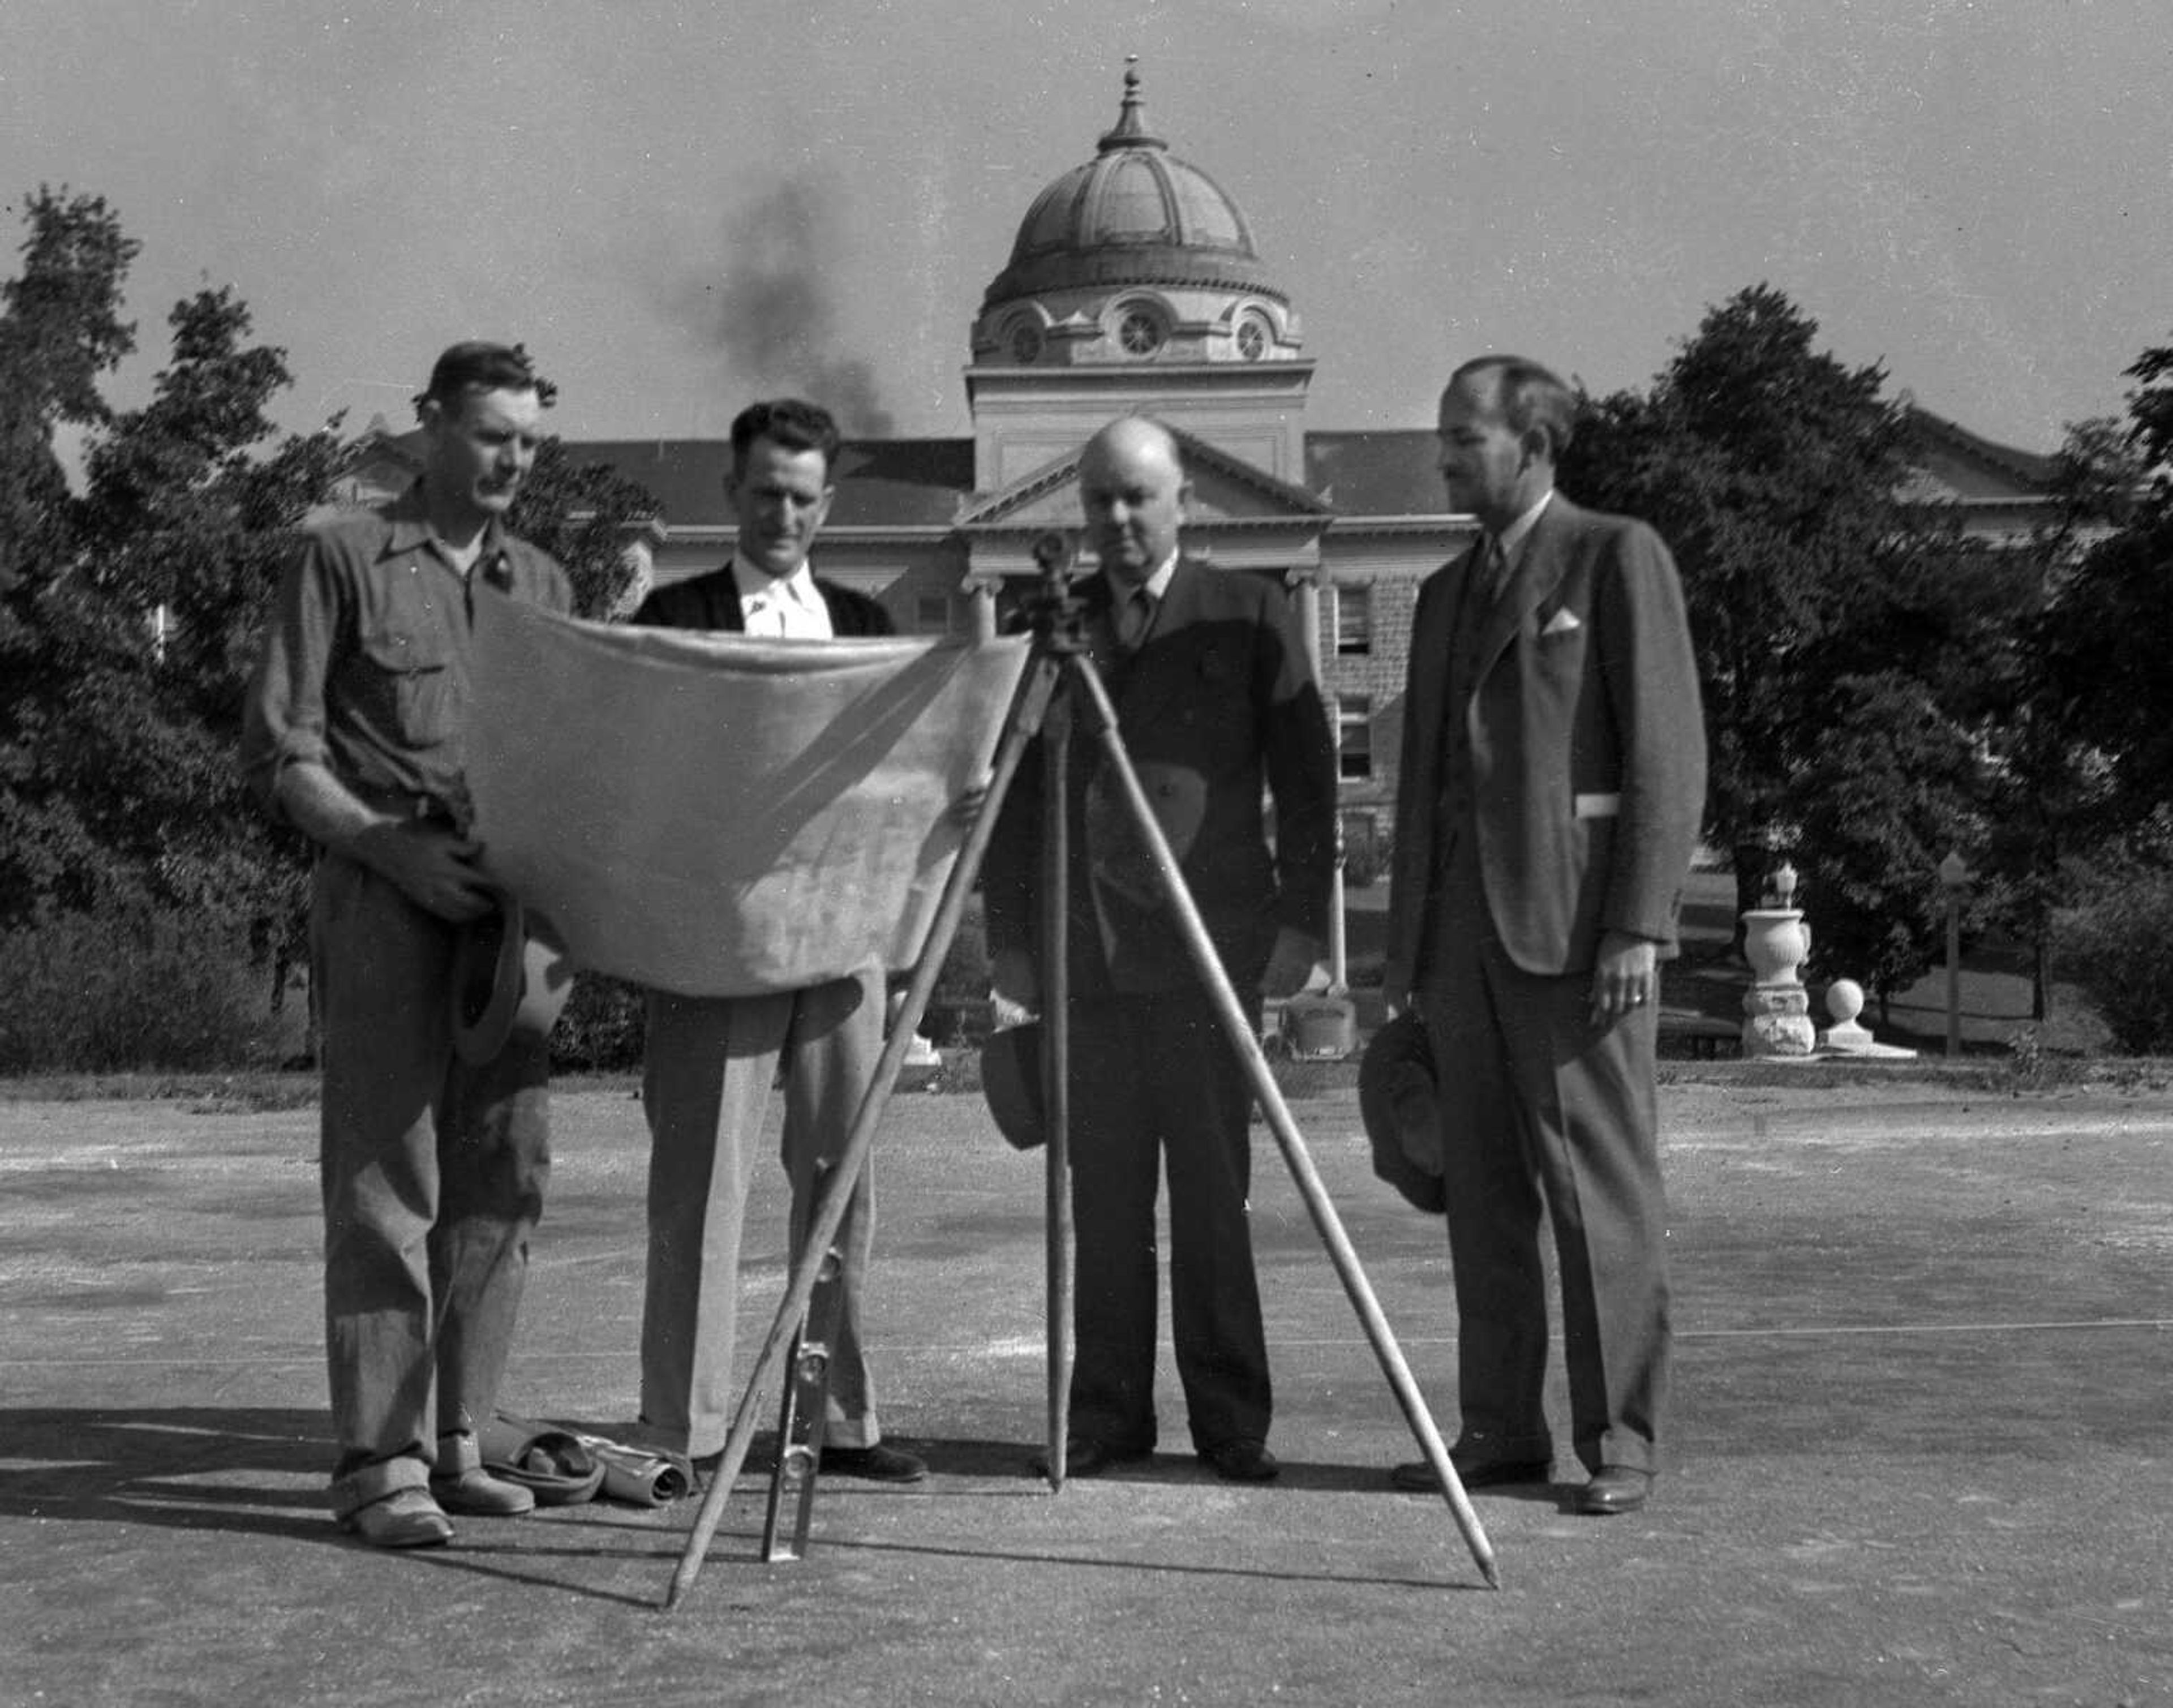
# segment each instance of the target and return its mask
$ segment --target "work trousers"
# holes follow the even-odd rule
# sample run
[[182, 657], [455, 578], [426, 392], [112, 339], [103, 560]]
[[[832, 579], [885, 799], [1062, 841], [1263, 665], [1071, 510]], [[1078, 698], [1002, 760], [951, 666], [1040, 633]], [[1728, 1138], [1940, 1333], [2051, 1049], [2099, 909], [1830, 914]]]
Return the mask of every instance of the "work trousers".
[[[1070, 1154], [1075, 1234], [1075, 1360], [1068, 1405], [1070, 1430], [1122, 1451], [1149, 1451], [1157, 1440], [1154, 1391], [1158, 1300], [1157, 1199], [1165, 1167], [1169, 1187], [1171, 1313], [1175, 1357], [1194, 1448], [1204, 1451], [1237, 1439], [1265, 1441], [1272, 1414], [1271, 1387], [1248, 1220], [1250, 1084], [1204, 989], [1076, 1000], [1070, 1006]], [[1239, 993], [1256, 1026], [1259, 997]]]
[[1426, 1026], [1437, 1081], [1448, 1234], [1458, 1308], [1460, 1439], [1493, 1459], [1547, 1459], [1552, 1449], [1542, 1398], [1548, 1339], [1540, 1218], [1550, 1219], [1560, 1274], [1573, 1451], [1590, 1471], [1610, 1465], [1657, 1471], [1670, 1353], [1664, 1197], [1658, 1156], [1655, 1081], [1656, 1007], [1647, 1003], [1603, 1029], [1590, 1020], [1591, 973], [1532, 974], [1514, 964], [1487, 923], [1471, 862], [1443, 897], [1453, 915], [1434, 935], [1417, 1005]]
[[[660, 1445], [703, 1457], [723, 1448], [737, 1403], [733, 1373], [741, 1246], [752, 1161], [781, 1060], [785, 1070], [785, 1114], [780, 1151], [791, 1189], [790, 1252], [795, 1264], [817, 1212], [817, 1168], [838, 1161], [882, 1051], [884, 1010], [883, 975], [875, 969], [798, 991], [741, 998], [697, 999], [652, 991], [647, 1002], [644, 1106], [651, 1136], [648, 1197], [649, 1238], [641, 1343], [641, 1417], [645, 1434]], [[874, 1236], [875, 1199], [871, 1156], [838, 1233], [843, 1307], [830, 1360], [823, 1438], [833, 1447], [871, 1447], [881, 1439], [874, 1390], [862, 1344], [863, 1296]]]
[[332, 1504], [340, 1517], [401, 1488], [426, 1483], [440, 1435], [477, 1431], [491, 1418], [510, 1347], [550, 1164], [545, 1042], [514, 1042], [490, 1064], [472, 1069], [452, 1051], [450, 993], [459, 928], [429, 913], [371, 870], [337, 854], [324, 854], [315, 866], [310, 924], [313, 983], [322, 1048], [321, 1172], [325, 1222], [325, 1310], [332, 1413], [337, 1447]]

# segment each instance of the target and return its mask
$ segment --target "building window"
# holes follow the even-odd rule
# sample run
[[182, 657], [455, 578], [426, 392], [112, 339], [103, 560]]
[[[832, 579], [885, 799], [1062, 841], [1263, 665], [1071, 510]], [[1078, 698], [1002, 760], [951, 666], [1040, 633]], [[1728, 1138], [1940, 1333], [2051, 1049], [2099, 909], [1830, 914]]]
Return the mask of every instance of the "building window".
[[1031, 318], [1022, 318], [1014, 323], [1009, 333], [1009, 352], [1013, 361], [1019, 365], [1029, 365], [1038, 360], [1043, 351], [1043, 339], [1040, 327]]
[[946, 635], [952, 631], [952, 601], [947, 593], [920, 592], [915, 595], [915, 628], [918, 633]]
[[1369, 655], [1372, 651], [1371, 622], [1371, 589], [1367, 586], [1338, 584], [1334, 588], [1335, 651], [1342, 655]]
[[1135, 356], [1150, 356], [1162, 346], [1165, 336], [1161, 320], [1152, 310], [1142, 306], [1134, 306], [1125, 310], [1119, 321], [1117, 333], [1119, 342], [1126, 353]]
[[1254, 363], [1263, 359], [1269, 348], [1270, 336], [1265, 324], [1258, 317], [1248, 315], [1239, 323], [1236, 337], [1237, 348], [1242, 359]]
[[1340, 777], [1345, 781], [1362, 781], [1372, 777], [1372, 741], [1371, 698], [1365, 696], [1342, 696], [1336, 700]]

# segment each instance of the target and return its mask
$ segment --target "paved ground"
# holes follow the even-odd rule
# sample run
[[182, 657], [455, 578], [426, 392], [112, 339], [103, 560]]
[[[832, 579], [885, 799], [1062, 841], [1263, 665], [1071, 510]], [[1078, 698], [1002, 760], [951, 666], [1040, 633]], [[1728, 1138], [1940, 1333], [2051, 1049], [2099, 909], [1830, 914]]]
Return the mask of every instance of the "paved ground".
[[[0, 1697], [12, 1703], [838, 1704], [2155, 1704], [2172, 1702], [2173, 1096], [2079, 1092], [2019, 1098], [1906, 1080], [1865, 1086], [1717, 1068], [1665, 1090], [1680, 1350], [1676, 1469], [1646, 1514], [1604, 1522], [1569, 1517], [1560, 1490], [1477, 1496], [1504, 1582], [1486, 1590], [1442, 1503], [1389, 1490], [1383, 1468], [1414, 1450], [1264, 1131], [1256, 1211], [1279, 1393], [1280, 1484], [1228, 1488], [1184, 1457], [1181, 1402], [1165, 1377], [1163, 1457], [1134, 1474], [1049, 1492], [1024, 1468], [1042, 1426], [1040, 1172], [1000, 1143], [976, 1098], [901, 1097], [877, 1154], [884, 1210], [877, 1344], [893, 1432], [919, 1441], [936, 1474], [915, 1490], [826, 1484], [805, 1563], [759, 1564], [760, 1482], [744, 1483], [686, 1605], [659, 1610], [693, 1512], [590, 1505], [516, 1522], [465, 1521], [453, 1549], [396, 1557], [342, 1541], [325, 1517], [312, 1110], [261, 1113], [187, 1102], [0, 1103]], [[560, 1163], [508, 1402], [561, 1418], [623, 1418], [634, 1395], [643, 1150], [638, 1107], [622, 1086], [561, 1096]], [[1445, 1431], [1455, 1419], [1441, 1234], [1372, 1180], [1347, 1097], [1297, 1105], [1318, 1161]], [[782, 1284], [775, 1182], [750, 1280], [766, 1312]]]

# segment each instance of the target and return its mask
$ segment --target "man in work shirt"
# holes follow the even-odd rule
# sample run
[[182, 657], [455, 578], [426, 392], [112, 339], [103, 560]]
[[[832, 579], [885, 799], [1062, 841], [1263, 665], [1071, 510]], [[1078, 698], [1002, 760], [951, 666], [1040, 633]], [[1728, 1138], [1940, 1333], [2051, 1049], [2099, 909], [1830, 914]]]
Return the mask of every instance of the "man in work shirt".
[[246, 709], [242, 764], [267, 807], [317, 844], [310, 917], [312, 979], [322, 1048], [321, 1151], [327, 1355], [337, 1455], [332, 1490], [335, 1517], [368, 1543], [388, 1549], [442, 1544], [452, 1538], [449, 1512], [511, 1517], [531, 1509], [533, 1495], [482, 1469], [476, 1431], [490, 1420], [510, 1347], [549, 1165], [545, 1041], [518, 1037], [487, 1064], [465, 1064], [454, 1054], [450, 990], [461, 929], [496, 906], [470, 835], [462, 762], [474, 601], [506, 595], [569, 611], [569, 580], [553, 558], [506, 531], [503, 521], [531, 466], [552, 391], [519, 347], [467, 342], [445, 351], [417, 403], [424, 433], [424, 471], [412, 488], [381, 509], [337, 518], [310, 532], [286, 570]]

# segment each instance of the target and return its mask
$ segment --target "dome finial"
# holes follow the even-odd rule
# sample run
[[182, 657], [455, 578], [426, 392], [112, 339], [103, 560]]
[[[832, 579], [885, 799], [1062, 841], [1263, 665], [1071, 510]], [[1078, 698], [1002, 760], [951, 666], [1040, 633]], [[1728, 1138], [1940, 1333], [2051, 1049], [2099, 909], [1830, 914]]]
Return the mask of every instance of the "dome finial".
[[1099, 138], [1099, 153], [1107, 154], [1121, 148], [1141, 147], [1160, 148], [1166, 147], [1163, 140], [1146, 132], [1141, 114], [1142, 104], [1139, 91], [1140, 82], [1137, 54], [1127, 55], [1119, 118], [1115, 127]]

